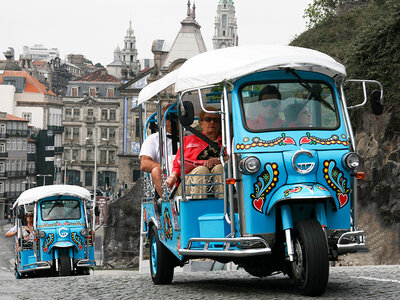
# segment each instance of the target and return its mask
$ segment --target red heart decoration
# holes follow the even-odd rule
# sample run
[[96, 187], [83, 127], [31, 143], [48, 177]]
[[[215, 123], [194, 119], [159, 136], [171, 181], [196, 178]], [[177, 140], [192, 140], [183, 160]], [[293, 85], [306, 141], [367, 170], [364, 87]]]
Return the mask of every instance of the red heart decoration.
[[346, 194], [341, 194], [343, 193], [339, 194], [339, 196], [340, 208], [344, 206], [347, 203], [348, 199], [348, 195]]
[[300, 145], [303, 144], [308, 144], [312, 141], [307, 137], [302, 137], [300, 141]]
[[284, 143], [289, 144], [295, 144], [295, 142], [292, 138], [288, 137], [286, 137], [284, 141]]
[[262, 212], [262, 208], [264, 203], [264, 200], [262, 198], [258, 198], [258, 199], [253, 200], [253, 205], [257, 211], [258, 210], [260, 212]]
[[46, 253], [47, 253], [47, 249], [49, 248], [46, 247], [42, 249], [44, 250], [43, 251]]
[[79, 245], [79, 250], [82, 250], [83, 246], [81, 245]]

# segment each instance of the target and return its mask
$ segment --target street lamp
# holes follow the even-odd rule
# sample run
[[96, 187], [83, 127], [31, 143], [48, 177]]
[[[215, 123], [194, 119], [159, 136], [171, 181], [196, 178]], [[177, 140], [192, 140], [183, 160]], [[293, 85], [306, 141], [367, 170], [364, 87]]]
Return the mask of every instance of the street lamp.
[[86, 140], [93, 140], [94, 146], [94, 173], [93, 196], [93, 202], [92, 215], [93, 221], [92, 219], [93, 224], [93, 228], [95, 228], [95, 217], [96, 219], [95, 212], [96, 203], [97, 191], [97, 146], [99, 140], [107, 141], [108, 140], [104, 138], [100, 139], [96, 138], [91, 138], [87, 137]]
[[64, 185], [68, 184], [66, 183], [67, 175], [67, 163], [70, 162], [72, 166], [72, 163], [76, 160], [64, 160]]
[[35, 185], [37, 183], [33, 181], [30, 181], [30, 179], [27, 175], [26, 180], [26, 181], [21, 182], [24, 184], [28, 184], [28, 189], [32, 188], [31, 187], [31, 184]]

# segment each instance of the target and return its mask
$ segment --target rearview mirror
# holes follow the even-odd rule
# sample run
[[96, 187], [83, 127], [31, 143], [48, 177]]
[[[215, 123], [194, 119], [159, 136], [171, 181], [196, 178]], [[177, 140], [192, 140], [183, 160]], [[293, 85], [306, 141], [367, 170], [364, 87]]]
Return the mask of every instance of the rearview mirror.
[[181, 104], [183, 104], [183, 111], [180, 104], [179, 107], [179, 119], [180, 123], [184, 126], [189, 126], [193, 124], [194, 120], [194, 107], [192, 102], [188, 101], [185, 101]]
[[381, 115], [383, 112], [384, 107], [383, 102], [383, 95], [381, 99], [381, 91], [379, 90], [373, 90], [371, 94], [371, 108], [374, 115]]

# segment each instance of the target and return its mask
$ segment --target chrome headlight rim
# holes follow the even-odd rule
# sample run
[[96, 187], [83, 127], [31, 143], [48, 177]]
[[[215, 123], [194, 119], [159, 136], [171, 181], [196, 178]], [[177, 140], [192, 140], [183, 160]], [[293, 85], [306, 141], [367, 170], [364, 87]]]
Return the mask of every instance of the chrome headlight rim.
[[347, 169], [351, 170], [355, 170], [359, 167], [361, 159], [360, 155], [358, 153], [354, 152], [349, 152], [344, 155], [342, 159], [342, 163]]
[[38, 234], [38, 238], [42, 239], [46, 237], [46, 232], [44, 231], [39, 231]]
[[84, 228], [80, 230], [80, 235], [84, 237], [88, 236], [87, 235], [87, 230]]
[[238, 166], [239, 170], [244, 174], [248, 175], [257, 173], [260, 169], [261, 167], [261, 163], [259, 159], [257, 157], [253, 156], [249, 156], [240, 160]]

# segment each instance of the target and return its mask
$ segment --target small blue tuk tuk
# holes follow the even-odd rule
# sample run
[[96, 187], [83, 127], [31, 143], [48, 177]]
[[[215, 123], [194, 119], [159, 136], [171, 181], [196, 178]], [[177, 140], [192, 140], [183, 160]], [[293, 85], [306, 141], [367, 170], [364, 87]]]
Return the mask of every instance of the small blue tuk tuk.
[[[93, 244], [94, 240], [93, 230], [86, 205], [92, 199], [89, 191], [79, 186], [65, 185], [51, 185], [32, 188], [23, 192], [12, 206], [17, 215], [16, 223], [18, 236], [15, 247], [15, 277], [19, 279], [24, 277], [43, 276], [89, 275], [95, 265]], [[29, 237], [24, 235], [24, 226], [23, 221], [25, 213], [33, 213], [33, 234]]]
[[[292, 278], [302, 294], [311, 296], [320, 295], [326, 290], [329, 274], [329, 261], [336, 261], [339, 255], [365, 249], [364, 231], [357, 229], [357, 180], [363, 179], [363, 173], [357, 170], [360, 162], [348, 110], [363, 105], [370, 99], [374, 114], [382, 114], [383, 90], [379, 82], [371, 80], [347, 80], [345, 67], [326, 54], [310, 49], [286, 46], [240, 46], [206, 52], [189, 59], [178, 69], [144, 88], [139, 95], [138, 104], [144, 104], [165, 89], [175, 84], [176, 102], [162, 116], [160, 96], [156, 102], [159, 106], [158, 112], [150, 117], [144, 127], [144, 137], [151, 123], [156, 122], [159, 128], [163, 194], [158, 200], [151, 179], [147, 173], [143, 174], [142, 231], [150, 246], [150, 270], [154, 284], [166, 284], [172, 282], [174, 269], [194, 258], [208, 258], [225, 263], [233, 262], [253, 276], [267, 276], [277, 272], [282, 272]], [[200, 184], [207, 187], [196, 188], [196, 180], [187, 180], [192, 174], [185, 171], [185, 164], [181, 163], [181, 172], [180, 185], [172, 190], [167, 188], [166, 181], [171, 172], [171, 162], [176, 153], [168, 153], [165, 121], [174, 112], [178, 113], [179, 141], [185, 141], [184, 136], [193, 133], [213, 147], [201, 132], [195, 132], [198, 116], [200, 111], [220, 116], [222, 144], [220, 151], [220, 162], [223, 166], [222, 179], [223, 193], [215, 193], [216, 180], [203, 180]], [[364, 98], [363, 102], [348, 108], [345, 96], [345, 85], [357, 85]], [[180, 144], [180, 162], [185, 158], [185, 145]], [[268, 89], [275, 95], [264, 99], [263, 92]], [[267, 122], [273, 109], [276, 122]], [[212, 174], [202, 174], [204, 178], [216, 176]], [[207, 110], [211, 105], [217, 110]]]

